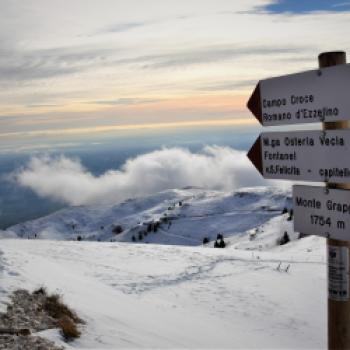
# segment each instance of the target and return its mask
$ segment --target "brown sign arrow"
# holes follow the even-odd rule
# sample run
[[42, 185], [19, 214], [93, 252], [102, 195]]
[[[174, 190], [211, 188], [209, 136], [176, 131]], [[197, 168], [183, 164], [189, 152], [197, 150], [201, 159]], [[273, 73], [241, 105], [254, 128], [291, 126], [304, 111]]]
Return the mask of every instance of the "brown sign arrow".
[[247, 156], [252, 163], [260, 173], [262, 176], [263, 174], [262, 153], [261, 146], [261, 140], [260, 136], [259, 136], [249, 151], [247, 155]]
[[339, 130], [319, 130], [299, 131], [277, 132], [262, 132], [246, 155], [265, 179], [275, 179], [322, 182], [343, 183], [350, 183], [350, 129], [341, 129]]
[[248, 109], [249, 109], [259, 122], [261, 125], [262, 123], [262, 116], [261, 101], [260, 88], [260, 84], [258, 83], [255, 88], [247, 104]]

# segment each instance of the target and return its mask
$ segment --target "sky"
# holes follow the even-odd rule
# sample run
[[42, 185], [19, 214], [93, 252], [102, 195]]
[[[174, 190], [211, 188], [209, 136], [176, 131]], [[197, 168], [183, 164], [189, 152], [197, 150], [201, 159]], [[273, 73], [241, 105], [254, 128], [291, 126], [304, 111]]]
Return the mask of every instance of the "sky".
[[89, 135], [119, 130], [152, 129], [167, 127], [196, 127], [202, 125], [257, 125], [246, 108], [246, 102], [259, 79], [317, 68], [317, 54], [324, 51], [339, 50], [349, 51], [350, 43], [350, 2], [342, 0], [275, 1], [269, 0], [144, 0], [25, 0], [2, 0], [0, 15], [0, 140], [4, 143], [17, 145], [19, 139], [59, 137], [63, 139], [72, 135]]

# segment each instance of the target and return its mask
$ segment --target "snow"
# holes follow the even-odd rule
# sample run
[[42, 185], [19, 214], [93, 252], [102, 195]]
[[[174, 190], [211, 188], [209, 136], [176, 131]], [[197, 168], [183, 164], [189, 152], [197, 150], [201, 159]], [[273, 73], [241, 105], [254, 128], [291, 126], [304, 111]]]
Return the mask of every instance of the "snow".
[[[201, 246], [204, 237], [208, 237], [211, 241], [215, 240], [218, 233], [222, 233], [225, 237], [236, 236], [265, 223], [273, 217], [280, 214], [283, 208], [289, 205], [289, 194], [278, 188], [255, 187], [242, 189], [231, 193], [216, 191], [207, 191], [195, 188], [190, 188], [179, 190], [168, 190], [155, 195], [142, 198], [132, 199], [116, 205], [102, 206], [88, 206], [70, 207], [43, 218], [27, 222], [11, 227], [5, 231], [7, 235], [13, 235], [24, 238], [35, 238], [59, 240], [76, 240], [79, 235], [85, 240], [131, 242], [133, 235], [137, 240], [140, 232], [146, 231], [149, 223], [164, 220], [156, 234], [149, 234], [141, 241], [147, 243]], [[112, 229], [119, 225], [123, 228], [122, 234], [116, 235]]]
[[[41, 232], [41, 228], [57, 234], [60, 240], [40, 239], [0, 239], [0, 305], [4, 308], [9, 293], [18, 288], [33, 289], [43, 285], [51, 292], [59, 292], [63, 298], [86, 322], [80, 339], [66, 345], [67, 349], [159, 348], [170, 349], [237, 348], [276, 348], [326, 348], [326, 282], [325, 239], [311, 236], [298, 240], [296, 235], [292, 235], [292, 222], [287, 220], [288, 214], [281, 215], [281, 207], [285, 206], [286, 194], [273, 189], [260, 188], [243, 190], [228, 194], [196, 189], [175, 190], [142, 199], [132, 200], [121, 205], [101, 208], [81, 207], [64, 210], [45, 218], [18, 226], [8, 231], [20, 234], [23, 227]], [[68, 241], [61, 230], [73, 217], [77, 225], [93, 228], [100, 224], [102, 219], [111, 223], [111, 215], [121, 215], [119, 222], [130, 230], [141, 218], [146, 221], [163, 215], [167, 208], [182, 199], [185, 203], [169, 211], [177, 218], [168, 234], [152, 234], [157, 244], [132, 244], [125, 242], [127, 233], [122, 234], [124, 242]], [[209, 245], [200, 245], [197, 232], [190, 234], [199, 225], [199, 231], [214, 235], [223, 231], [228, 245], [226, 249], [214, 249]], [[57, 329], [39, 333], [59, 344], [63, 344]], [[291, 235], [292, 241], [282, 247], [275, 244], [285, 229]], [[186, 247], [185, 238], [191, 240]], [[173, 245], [161, 245], [163, 241]]]
[[[32, 289], [44, 284], [51, 291], [57, 291], [63, 295], [65, 300], [87, 322], [81, 339], [70, 346], [77, 349], [151, 348], [324, 348], [326, 331], [325, 319], [326, 297], [325, 264], [321, 238], [308, 237], [287, 247], [279, 247], [270, 252], [254, 252], [235, 249], [214, 249], [202, 247], [179, 247], [155, 245], [133, 245], [120, 243], [64, 242], [24, 240], [2, 240], [2, 259], [6, 269], [1, 273], [0, 284], [8, 291], [21, 287]], [[57, 339], [57, 334], [48, 335], [51, 340]], [[289, 272], [282, 271], [289, 264]], [[282, 269], [276, 271], [280, 261]], [[315, 246], [319, 248], [310, 251]]]

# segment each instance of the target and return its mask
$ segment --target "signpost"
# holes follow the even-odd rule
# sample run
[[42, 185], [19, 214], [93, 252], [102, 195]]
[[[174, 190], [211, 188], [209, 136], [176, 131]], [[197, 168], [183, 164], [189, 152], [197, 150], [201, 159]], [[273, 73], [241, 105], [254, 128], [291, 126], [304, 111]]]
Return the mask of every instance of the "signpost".
[[258, 83], [247, 105], [249, 109], [263, 126], [319, 122], [323, 123], [323, 131], [279, 132], [262, 133], [248, 153], [249, 158], [264, 178], [327, 182], [325, 187], [307, 186], [293, 186], [294, 221], [295, 231], [327, 237], [328, 283], [328, 349], [350, 349], [350, 267], [350, 138], [350, 76], [350, 65], [346, 65], [345, 52], [327, 52], [319, 55], [319, 69], [311, 71], [263, 80]]
[[[348, 294], [343, 300], [339, 300], [332, 295], [329, 291], [328, 296], [328, 349], [350, 349], [350, 302]], [[342, 269], [342, 266], [349, 267], [349, 251], [350, 245], [349, 241], [345, 241], [328, 238], [327, 243], [328, 273], [328, 290], [331, 290], [334, 280], [340, 280], [347, 285], [349, 289], [349, 268]], [[344, 52], [331, 52], [319, 55], [319, 64], [320, 68], [330, 66], [346, 64], [346, 56]], [[344, 122], [332, 122], [324, 123], [322, 127], [326, 130], [335, 129], [342, 129], [349, 128], [350, 126], [349, 122], [342, 121]], [[342, 189], [350, 189], [350, 183], [346, 184], [338, 185], [329, 184], [330, 187]], [[336, 252], [341, 261], [335, 270], [333, 262], [334, 258], [332, 256]], [[342, 277], [339, 278], [339, 272], [342, 272]], [[348, 277], [344, 280], [344, 274]]]
[[263, 176], [268, 179], [276, 179], [295, 180], [340, 183], [346, 183], [350, 182], [350, 129], [345, 129], [341, 130], [282, 132], [267, 132], [260, 135], [248, 153], [248, 157]]
[[350, 101], [349, 96], [350, 64], [344, 65], [336, 66], [273, 78], [262, 80], [259, 82], [249, 100], [247, 105], [250, 110], [262, 125], [266, 126], [322, 122], [332, 122], [350, 119]]
[[350, 191], [339, 189], [326, 189], [320, 186], [310, 186], [294, 185], [293, 190], [294, 227], [295, 231], [313, 235], [319, 235], [327, 238], [331, 238], [345, 241], [350, 240], [349, 229], [350, 231]]

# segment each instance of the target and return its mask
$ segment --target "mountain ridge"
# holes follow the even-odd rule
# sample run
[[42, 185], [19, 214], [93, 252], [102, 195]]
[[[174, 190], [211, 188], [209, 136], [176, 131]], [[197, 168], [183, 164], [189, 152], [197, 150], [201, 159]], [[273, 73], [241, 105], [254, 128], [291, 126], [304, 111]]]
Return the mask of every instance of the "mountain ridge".
[[161, 244], [200, 245], [205, 237], [210, 241], [214, 241], [219, 233], [228, 239], [244, 234], [265, 223], [274, 217], [280, 215], [284, 208], [290, 207], [290, 193], [278, 188], [266, 187], [244, 188], [231, 192], [214, 191], [191, 187], [181, 189], [168, 190], [149, 196], [130, 199], [114, 205], [95, 205], [67, 207], [47, 216], [34, 220], [18, 224], [9, 228], [2, 233], [2, 237], [15, 237], [31, 239], [78, 240], [122, 242], [139, 242]]

